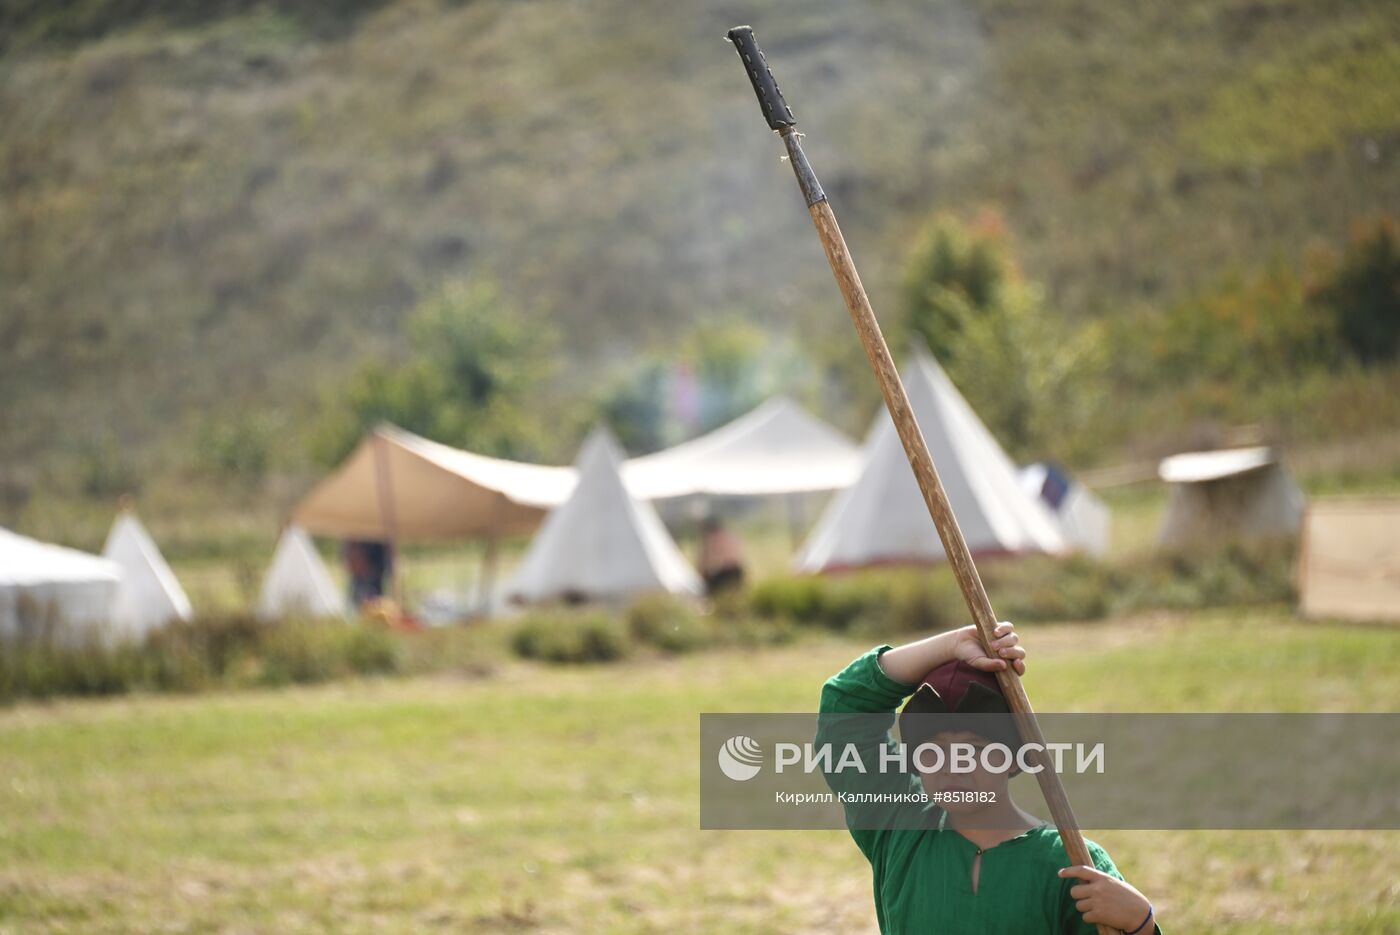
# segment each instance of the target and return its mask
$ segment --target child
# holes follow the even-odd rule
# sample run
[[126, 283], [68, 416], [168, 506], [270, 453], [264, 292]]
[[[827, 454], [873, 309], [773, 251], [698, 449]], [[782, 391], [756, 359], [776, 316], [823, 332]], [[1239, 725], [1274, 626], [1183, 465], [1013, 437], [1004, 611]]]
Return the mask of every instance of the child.
[[[1008, 710], [991, 673], [1009, 666], [1023, 674], [1025, 653], [1009, 622], [996, 626], [992, 657], [985, 652], [972, 625], [895, 648], [883, 646], [867, 652], [825, 683], [821, 698], [817, 743], [856, 744], [867, 771], [830, 772], [826, 779], [834, 792], [906, 792], [922, 788], [931, 798], [956, 793], [965, 801], [904, 805], [919, 812], [916, 822], [907, 823], [909, 816], [863, 811], [871, 806], [844, 805], [852, 836], [872, 866], [877, 919], [884, 934], [997, 935], [1094, 935], [1098, 922], [1134, 935], [1160, 933], [1149, 901], [1122, 878], [1105, 850], [1087, 841], [1094, 867], [1071, 867], [1057, 830], [1018, 808], [1008, 795], [1009, 773], [979, 769], [954, 775], [945, 769], [920, 775], [877, 769], [881, 746], [894, 744], [888, 730], [903, 699], [916, 693], [901, 715], [902, 731], [913, 733], [924, 720], [907, 715], [938, 712], [954, 715]], [[904, 737], [910, 751], [924, 741], [985, 743], [986, 739], [965, 731], [942, 729], [932, 737]]]

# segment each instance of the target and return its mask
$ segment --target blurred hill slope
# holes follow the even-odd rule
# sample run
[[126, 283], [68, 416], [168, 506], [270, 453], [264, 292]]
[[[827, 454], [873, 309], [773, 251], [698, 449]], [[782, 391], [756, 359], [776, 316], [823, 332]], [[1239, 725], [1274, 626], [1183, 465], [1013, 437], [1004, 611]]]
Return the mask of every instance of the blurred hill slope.
[[34, 472], [99, 440], [154, 449], [190, 438], [193, 421], [232, 408], [277, 404], [314, 419], [315, 389], [367, 356], [402, 354], [399, 321], [416, 299], [445, 279], [489, 268], [515, 300], [556, 317], [567, 337], [574, 381], [708, 314], [739, 309], [772, 329], [813, 336], [848, 328], [803, 209], [722, 35], [726, 27], [751, 18], [807, 133], [809, 153], [842, 218], [878, 307], [891, 307], [906, 238], [929, 210], [999, 206], [1050, 301], [1070, 314], [1110, 315], [1128, 305], [1165, 302], [1233, 267], [1295, 254], [1313, 238], [1339, 236], [1355, 216], [1400, 205], [1400, 5], [1269, 0], [1208, 0], [1155, 7], [1119, 0], [978, 0], [963, 4], [628, 4], [620, 0], [290, 3], [94, 0], [76, 6], [8, 3], [0, 27], [0, 461], [11, 470]]

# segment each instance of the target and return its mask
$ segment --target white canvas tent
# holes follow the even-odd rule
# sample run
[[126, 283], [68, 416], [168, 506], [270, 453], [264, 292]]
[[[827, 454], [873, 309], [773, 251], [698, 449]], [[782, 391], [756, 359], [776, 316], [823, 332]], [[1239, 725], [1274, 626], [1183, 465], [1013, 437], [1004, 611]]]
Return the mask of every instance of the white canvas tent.
[[336, 586], [305, 530], [295, 526], [288, 526], [280, 538], [270, 567], [263, 581], [257, 606], [257, 615], [263, 619], [274, 619], [288, 616], [301, 615], [318, 618], [346, 616], [346, 598]]
[[1305, 502], [1301, 491], [1272, 451], [1267, 446], [1175, 455], [1160, 462], [1159, 477], [1172, 486], [1158, 538], [1160, 544], [1170, 547], [1225, 538], [1263, 538], [1294, 535], [1298, 530]]
[[38, 541], [0, 528], [0, 641], [28, 638], [53, 639], [60, 642], [82, 642], [103, 637], [107, 634], [122, 572], [115, 563], [87, 553]]
[[631, 496], [621, 479], [621, 451], [606, 429], [594, 429], [583, 445], [577, 463], [578, 483], [567, 501], [550, 512], [505, 589], [511, 600], [534, 602], [562, 599], [617, 600], [648, 591], [700, 593], [701, 582], [664, 527], [652, 506]]
[[342, 538], [424, 542], [471, 538], [491, 538], [533, 531], [548, 509], [566, 500], [577, 479], [572, 468], [535, 465], [488, 457], [446, 446], [387, 424], [377, 427], [334, 472], [315, 487], [295, 508], [291, 521], [313, 533]]
[[632, 459], [623, 468], [627, 487], [635, 498], [653, 500], [695, 495], [718, 496], [761, 496], [838, 490], [852, 484], [860, 472], [861, 458], [859, 448], [837, 430], [809, 414], [790, 399], [781, 396], [770, 399], [752, 411], [707, 434], [657, 453]]
[[133, 512], [124, 509], [112, 525], [102, 555], [121, 568], [121, 578], [113, 611], [114, 634], [119, 637], [140, 637], [175, 620], [189, 620], [193, 614], [189, 599], [153, 541]]
[[[960, 527], [973, 554], [1064, 552], [1067, 546], [1046, 506], [1023, 491], [1014, 465], [928, 352], [918, 351], [902, 372], [910, 403], [936, 465]], [[832, 501], [794, 561], [795, 569], [804, 572], [822, 572], [882, 563], [928, 562], [943, 560], [943, 550], [889, 414], [882, 409], [866, 440], [861, 477]]]
[[1061, 534], [1069, 545], [1096, 557], [1101, 557], [1108, 552], [1111, 516], [1107, 506], [1084, 485], [1070, 477], [1053, 465], [1042, 462], [1029, 465], [1021, 469], [1019, 476], [1023, 488], [1028, 495], [1039, 498], [1051, 511], [1057, 521]]

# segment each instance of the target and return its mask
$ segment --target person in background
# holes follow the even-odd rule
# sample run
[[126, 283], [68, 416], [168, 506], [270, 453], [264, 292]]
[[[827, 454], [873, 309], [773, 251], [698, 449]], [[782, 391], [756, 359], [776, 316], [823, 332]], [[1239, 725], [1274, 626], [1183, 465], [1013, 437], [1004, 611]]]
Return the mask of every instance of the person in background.
[[742, 545], [736, 534], [722, 524], [718, 516], [711, 514], [703, 520], [699, 569], [709, 595], [740, 586], [744, 577], [744, 558]]
[[385, 580], [392, 568], [392, 551], [388, 544], [379, 541], [361, 540], [350, 540], [345, 543], [344, 554], [351, 583], [351, 598], [353, 605], [358, 608], [370, 601], [384, 596]]

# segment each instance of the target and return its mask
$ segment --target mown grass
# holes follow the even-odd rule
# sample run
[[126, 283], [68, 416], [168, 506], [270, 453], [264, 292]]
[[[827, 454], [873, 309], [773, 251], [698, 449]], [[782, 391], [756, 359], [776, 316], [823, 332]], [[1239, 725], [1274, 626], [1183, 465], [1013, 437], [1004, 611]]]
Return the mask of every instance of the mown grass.
[[[867, 865], [843, 833], [726, 833], [697, 831], [697, 715], [704, 711], [810, 711], [822, 680], [867, 643], [816, 635], [778, 650], [726, 649], [628, 666], [563, 669], [509, 664], [492, 679], [368, 681], [276, 691], [23, 706], [0, 713], [0, 925], [5, 931], [552, 932], [716, 932], [874, 931]], [[1041, 710], [1393, 710], [1400, 701], [1400, 630], [1305, 625], [1282, 609], [1120, 619], [1108, 625], [1024, 625], [1033, 656], [1027, 688]], [[1398, 925], [1396, 833], [1115, 832], [1094, 835], [1155, 901], [1170, 931], [1188, 933], [1382, 933]]]

